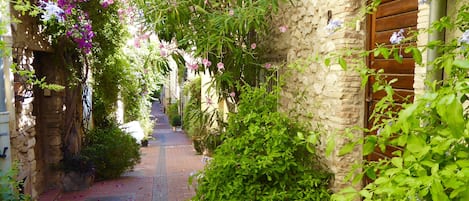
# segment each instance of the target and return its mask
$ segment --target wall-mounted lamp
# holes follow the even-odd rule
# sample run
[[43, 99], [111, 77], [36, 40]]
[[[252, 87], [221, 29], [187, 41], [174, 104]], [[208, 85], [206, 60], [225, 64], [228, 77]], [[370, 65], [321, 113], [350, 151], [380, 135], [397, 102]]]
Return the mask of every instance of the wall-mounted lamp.
[[6, 158], [7, 157], [6, 153], [8, 149], [8, 147], [4, 147], [3, 152], [4, 153], [0, 154], [0, 158]]

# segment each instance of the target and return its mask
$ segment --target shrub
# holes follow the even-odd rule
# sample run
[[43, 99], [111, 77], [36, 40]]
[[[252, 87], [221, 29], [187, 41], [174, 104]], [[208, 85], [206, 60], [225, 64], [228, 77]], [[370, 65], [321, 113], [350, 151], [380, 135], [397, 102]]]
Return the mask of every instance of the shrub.
[[20, 187], [24, 184], [16, 179], [15, 178], [17, 177], [18, 173], [17, 165], [14, 165], [14, 168], [13, 168], [8, 171], [4, 172], [0, 171], [0, 200], [5, 201], [27, 201], [31, 200], [30, 196], [29, 195], [25, 195], [20, 192]]
[[189, 96], [190, 97], [189, 101], [185, 104], [183, 111], [183, 127], [186, 131], [189, 136], [193, 136], [191, 135], [193, 134], [188, 132], [194, 127], [197, 122], [195, 122], [194, 117], [195, 113], [198, 113], [201, 109], [201, 78], [199, 77], [193, 80], [192, 80], [185, 85], [183, 91], [185, 96]]
[[328, 186], [331, 175], [324, 167], [317, 156], [309, 152], [306, 144], [298, 137], [298, 133], [308, 132], [305, 126], [276, 111], [277, 105], [276, 93], [268, 92], [264, 86], [254, 90], [246, 86], [243, 91], [238, 109], [238, 113], [229, 115], [229, 123], [223, 136], [225, 140], [215, 151], [214, 157], [199, 176], [197, 193], [194, 199], [199, 200], [319, 200], [328, 200], [330, 196]]
[[178, 107], [179, 108], [177, 103], [173, 103], [169, 106], [167, 114], [170, 121], [170, 123], [172, 123], [172, 119], [176, 116], [179, 115], [179, 111]]
[[61, 169], [66, 173], [70, 172], [74, 172], [78, 173], [82, 175], [91, 175], [95, 174], [95, 167], [93, 163], [89, 158], [80, 154], [70, 154], [67, 150], [64, 154], [64, 157], [61, 162]]
[[180, 126], [181, 126], [181, 117], [178, 113], [177, 115], [174, 115], [171, 119], [171, 125], [175, 127]]
[[98, 179], [106, 179], [117, 178], [123, 173], [133, 168], [140, 160], [139, 145], [134, 138], [120, 129], [115, 122], [111, 121], [104, 127], [99, 127], [92, 130], [85, 135], [85, 146], [82, 150], [81, 154], [92, 161], [96, 168], [96, 175]]

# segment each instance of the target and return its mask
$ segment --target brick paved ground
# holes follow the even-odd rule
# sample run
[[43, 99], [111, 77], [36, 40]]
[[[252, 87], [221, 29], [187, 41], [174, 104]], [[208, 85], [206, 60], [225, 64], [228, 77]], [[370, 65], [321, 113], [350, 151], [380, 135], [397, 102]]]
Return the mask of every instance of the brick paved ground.
[[61, 193], [57, 190], [46, 192], [40, 196], [39, 201], [50, 201], [54, 200], [63, 201], [163, 201], [181, 201], [190, 199], [194, 195], [194, 191], [188, 184], [188, 178], [191, 172], [199, 170], [203, 168], [201, 160], [202, 156], [196, 155], [190, 141], [183, 132], [173, 132], [168, 123], [168, 118], [161, 112], [159, 103], [154, 103], [152, 113], [158, 120], [153, 135], [157, 140], [150, 141], [149, 146], [141, 149], [142, 153], [142, 162], [135, 167], [134, 171], [127, 173], [118, 179], [109, 181], [97, 182], [90, 188], [86, 190], [77, 192]]

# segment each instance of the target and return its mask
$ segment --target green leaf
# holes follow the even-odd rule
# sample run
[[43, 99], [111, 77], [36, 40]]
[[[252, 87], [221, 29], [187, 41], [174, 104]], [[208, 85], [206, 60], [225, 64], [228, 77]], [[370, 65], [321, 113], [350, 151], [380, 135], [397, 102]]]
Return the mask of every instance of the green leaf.
[[380, 47], [382, 48], [379, 48], [381, 54], [381, 56], [382, 54], [385, 59], [389, 59], [390, 54], [391, 54], [388, 48], [384, 47]]
[[469, 167], [469, 160], [457, 160], [456, 163], [458, 166], [462, 168]]
[[318, 139], [316, 134], [311, 134], [311, 136], [310, 134], [306, 140], [307, 142], [312, 144], [315, 145], [318, 143]]
[[469, 61], [467, 60], [460, 60], [458, 59], [454, 61], [453, 64], [455, 66], [462, 69], [469, 69]]
[[331, 60], [330, 58], [326, 58], [325, 61], [324, 61], [326, 66], [330, 66]]
[[443, 60], [443, 64], [442, 65], [444, 69], [444, 71], [447, 75], [451, 75], [453, 70], [453, 59], [451, 58], [446, 58]]
[[455, 137], [459, 137], [461, 136], [465, 126], [465, 123], [462, 104], [460, 103], [455, 94], [450, 94], [441, 98], [436, 107], [437, 111], [437, 112], [440, 116], [443, 122], [445, 122], [449, 127], [452, 131], [452, 135]]
[[364, 146], [363, 147], [363, 155], [366, 155], [364, 156], [371, 154], [374, 150], [376, 146], [377, 137], [374, 135], [370, 135], [366, 137]]
[[401, 128], [404, 133], [408, 133], [411, 126], [412, 121], [409, 121], [409, 119], [416, 113], [413, 113], [417, 110], [418, 106], [417, 104], [411, 104], [410, 106], [399, 112], [398, 123], [401, 127]]
[[408, 151], [414, 153], [418, 153], [422, 151], [425, 146], [425, 141], [419, 136], [414, 135], [410, 135], [408, 136], [407, 149]]
[[373, 168], [369, 168], [366, 170], [366, 174], [370, 179], [375, 180], [376, 178], [376, 173], [374, 169]]
[[412, 48], [412, 54], [414, 59], [417, 64], [421, 65], [422, 63], [422, 56], [421, 52], [418, 48], [414, 47], [416, 48]]
[[398, 50], [396, 50], [393, 52], [393, 56], [396, 61], [401, 64], [402, 64], [403, 58], [399, 53]]
[[371, 199], [373, 195], [374, 194], [369, 191], [364, 189], [359, 192], [361, 196], [362, 196], [366, 199]]
[[339, 156], [342, 156], [351, 152], [352, 152], [355, 146], [355, 143], [351, 142], [346, 144], [340, 149], [339, 154]]
[[339, 57], [338, 60], [339, 65], [340, 65], [343, 70], [347, 70], [347, 64], [344, 58], [343, 57]]
[[304, 139], [304, 134], [300, 132], [297, 132], [297, 135], [300, 140], [304, 140], [305, 138]]
[[377, 49], [373, 51], [373, 53], [374, 57], [378, 57], [380, 54], [381, 53], [379, 48], [377, 48]]
[[432, 200], [437, 201], [449, 201], [449, 199], [446, 194], [445, 195], [444, 189], [440, 181], [438, 180], [434, 180], [431, 186], [430, 191], [432, 195]]
[[335, 148], [335, 139], [333, 138], [329, 138], [327, 143], [326, 150], [326, 156], [331, 156], [332, 153]]
[[394, 157], [391, 159], [391, 163], [398, 168], [402, 169], [403, 165], [403, 159], [399, 157]]

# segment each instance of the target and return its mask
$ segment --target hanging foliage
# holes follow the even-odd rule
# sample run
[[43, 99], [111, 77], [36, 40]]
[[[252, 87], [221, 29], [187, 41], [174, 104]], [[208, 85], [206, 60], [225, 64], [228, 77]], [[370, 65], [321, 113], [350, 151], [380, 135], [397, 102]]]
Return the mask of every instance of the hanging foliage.
[[[194, 54], [196, 60], [180, 62], [179, 65], [185, 65], [190, 71], [203, 72], [206, 68], [213, 75], [216, 87], [221, 95], [225, 96], [234, 91], [236, 83], [248, 84], [254, 86], [259, 85], [263, 72], [270, 69], [271, 65], [266, 64], [261, 40], [272, 30], [281, 32], [285, 29], [272, 29], [269, 16], [278, 11], [279, 0], [237, 1], [225, 1], [191, 0], [176, 1], [154, 0], [148, 1], [136, 0], [138, 7], [142, 10], [145, 22], [158, 36], [161, 40], [176, 43], [178, 48]], [[170, 56], [171, 52], [177, 53], [163, 43], [160, 47], [163, 56]]]

